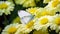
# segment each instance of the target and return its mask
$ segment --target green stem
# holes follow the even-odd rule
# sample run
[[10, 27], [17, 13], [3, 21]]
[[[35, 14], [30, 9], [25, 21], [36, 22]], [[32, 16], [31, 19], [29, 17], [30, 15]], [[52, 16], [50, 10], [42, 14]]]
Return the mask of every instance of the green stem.
[[4, 15], [4, 25], [6, 26], [8, 23], [7, 17]]

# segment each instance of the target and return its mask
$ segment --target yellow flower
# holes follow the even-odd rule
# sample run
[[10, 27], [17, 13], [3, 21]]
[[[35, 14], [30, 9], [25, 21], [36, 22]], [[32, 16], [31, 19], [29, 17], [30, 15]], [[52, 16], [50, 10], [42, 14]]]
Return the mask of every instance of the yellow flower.
[[28, 1], [24, 2], [23, 7], [31, 7], [36, 6], [35, 2], [33, 1], [35, 0], [26, 0]]
[[53, 23], [57, 25], [60, 25], [60, 14], [56, 14], [55, 16], [54, 14], [54, 18]]
[[14, 4], [12, 2], [6, 1], [0, 1], [0, 16], [4, 13], [6, 15], [10, 14], [10, 11], [13, 11], [14, 8]]
[[31, 26], [30, 28], [26, 28], [26, 25], [24, 24], [20, 24], [20, 27], [18, 29], [15, 34], [21, 34], [19, 33], [26, 34], [27, 34], [31, 32], [32, 30]]
[[25, 25], [25, 31], [22, 32], [29, 33], [34, 29], [33, 27], [34, 23], [32, 19], [30, 22]]
[[35, 1], [33, 0], [16, 0], [18, 1], [15, 0], [16, 4], [24, 5], [22, 6], [25, 7], [31, 7], [36, 6]]
[[51, 25], [51, 23], [52, 19], [53, 21], [52, 16], [43, 16], [37, 19], [35, 24], [34, 25], [34, 30], [35, 28], [38, 32], [38, 30], [46, 31], [49, 26]]
[[51, 30], [56, 30], [57, 33], [60, 29], [60, 14], [57, 14], [53, 16], [52, 24], [50, 26]]
[[[49, 9], [49, 10], [58, 10], [58, 7], [60, 7], [60, 0], [52, 0], [51, 2], [48, 3], [48, 5], [45, 8]], [[60, 9], [60, 8], [59, 9]]]
[[48, 15], [52, 16], [54, 14], [50, 13], [53, 11], [50, 11], [45, 8], [40, 8], [39, 7], [38, 12], [37, 11], [35, 17], [40, 18], [41, 16], [45, 16]]
[[25, 10], [33, 15], [37, 14], [35, 13], [39, 11], [36, 10], [39, 8], [34, 7], [36, 8], [29, 8]]
[[16, 24], [11, 24], [5, 27], [3, 31], [2, 30], [2, 34], [6, 33], [7, 34], [7, 33], [11, 34], [9, 33], [14, 34], [16, 32], [20, 25], [21, 24], [14, 23]]

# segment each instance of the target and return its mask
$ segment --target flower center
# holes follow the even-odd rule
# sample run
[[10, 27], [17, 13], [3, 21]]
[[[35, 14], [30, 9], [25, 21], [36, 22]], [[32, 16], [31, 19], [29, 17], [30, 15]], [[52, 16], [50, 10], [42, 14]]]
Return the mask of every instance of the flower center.
[[31, 8], [30, 10], [29, 8], [29, 12], [32, 14], [33, 14], [38, 10], [35, 8]]
[[26, 23], [26, 28], [31, 28], [29, 27], [33, 26], [34, 22], [32, 21], [30, 21], [27, 25]]
[[5, 9], [9, 6], [5, 3], [1, 3], [3, 4], [0, 4], [0, 9]]
[[44, 18], [40, 20], [40, 24], [44, 25], [44, 24], [48, 23], [48, 19], [46, 18]]
[[60, 25], [60, 18], [56, 18], [55, 21], [56, 24], [59, 25]]
[[56, 0], [52, 2], [52, 7], [56, 7], [60, 2], [59, 0]]
[[10, 33], [14, 33], [16, 31], [16, 27], [12, 27], [10, 28], [9, 28], [8, 32]]

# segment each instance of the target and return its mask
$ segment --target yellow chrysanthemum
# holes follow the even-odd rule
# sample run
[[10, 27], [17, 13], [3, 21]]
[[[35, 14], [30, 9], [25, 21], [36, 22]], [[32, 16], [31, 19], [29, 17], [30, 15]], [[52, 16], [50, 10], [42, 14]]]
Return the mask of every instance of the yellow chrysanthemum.
[[13, 11], [14, 7], [14, 4], [12, 2], [4, 1], [0, 1], [0, 17], [3, 13], [7, 15], [10, 14], [10, 11]]
[[37, 9], [39, 8], [34, 7], [36, 8], [29, 8], [25, 10], [33, 15], [37, 14], [35, 13], [39, 11]]
[[44, 31], [48, 30], [46, 29], [52, 24], [50, 23], [52, 20], [52, 16], [45, 16], [38, 18], [38, 19], [34, 25], [36, 25], [33, 27], [37, 30], [41, 30], [40, 29]]
[[34, 0], [16, 0], [18, 1], [15, 0], [16, 4], [24, 5], [22, 6], [25, 7], [32, 7], [37, 5], [35, 3]]
[[28, 1], [24, 2], [23, 7], [31, 7], [36, 6], [35, 2], [33, 1], [35, 0], [26, 0]]
[[[48, 5], [45, 8], [49, 9], [49, 10], [58, 10], [58, 7], [60, 7], [60, 0], [52, 0], [51, 2], [48, 3]], [[59, 9], [60, 9], [60, 8]]]
[[50, 10], [49, 8], [44, 8], [48, 11], [42, 13], [42, 15], [48, 15], [53, 16], [57, 13], [55, 12], [60, 12], [58, 10], [60, 9], [56, 10], [58, 9], [54, 9]]
[[34, 28], [33, 29], [34, 21], [32, 19], [30, 22], [25, 25], [25, 29], [27, 30], [23, 31], [24, 32], [30, 33]]
[[52, 21], [52, 25], [49, 27], [53, 30], [56, 30], [57, 33], [60, 29], [60, 15], [56, 14], [58, 15], [55, 15]]
[[37, 31], [34, 31], [33, 34], [50, 34], [46, 31], [42, 31], [41, 30]]
[[2, 32], [2, 34], [4, 34], [5, 32], [5, 34], [9, 33], [10, 34], [14, 34], [17, 30], [19, 28], [20, 24], [11, 24], [6, 27], [5, 28]]
[[25, 24], [21, 24], [21, 25], [15, 34], [20, 34], [21, 33], [26, 34], [30, 33], [33, 29], [34, 22], [32, 21], [28, 22], [30, 23]]
[[26, 25], [25, 24], [21, 24], [21, 25], [18, 29], [15, 34], [21, 34], [19, 33], [26, 34], [27, 34], [31, 32], [33, 30], [31, 28], [27, 28], [25, 27]]
[[45, 8], [40, 8], [39, 7], [38, 12], [37, 11], [35, 16], [38, 18], [42, 17], [40, 16], [44, 16], [48, 15], [52, 16], [54, 14], [50, 13], [53, 11], [50, 11]]

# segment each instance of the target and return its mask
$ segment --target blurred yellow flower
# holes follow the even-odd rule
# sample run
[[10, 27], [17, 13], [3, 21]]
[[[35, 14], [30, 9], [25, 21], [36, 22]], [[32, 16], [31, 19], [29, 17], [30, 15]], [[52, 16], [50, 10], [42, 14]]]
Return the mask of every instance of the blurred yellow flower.
[[50, 10], [55, 10], [60, 11], [60, 10], [57, 9], [60, 9], [60, 8], [57, 7], [60, 7], [60, 0], [52, 0], [52, 1], [48, 3], [48, 4], [45, 8], [49, 9]]
[[0, 1], [0, 16], [4, 13], [6, 15], [10, 14], [10, 11], [13, 11], [14, 7], [14, 4], [12, 2], [4, 1]]
[[53, 16], [53, 18], [51, 26], [50, 25], [51, 30], [56, 30], [57, 33], [60, 29], [60, 14], [57, 14]]
[[34, 25], [34, 30], [35, 28], [38, 32], [38, 30], [46, 31], [49, 26], [51, 25], [51, 23], [52, 19], [53, 21], [52, 16], [43, 16], [37, 19], [35, 24]]
[[33, 8], [29, 8], [25, 10], [33, 15], [37, 14], [35, 13], [39, 11], [36, 9], [38, 9], [37, 7]]
[[39, 8], [38, 11], [37, 11], [35, 16], [38, 18], [40, 18], [42, 16], [50, 15], [51, 16], [54, 14], [50, 12], [53, 12], [51, 11], [50, 11], [45, 8]]
[[16, 23], [15, 24], [11, 24], [7, 26], [6, 26], [2, 32], [2, 34], [4, 34], [5, 33], [6, 34], [8, 33], [11, 34], [9, 33], [14, 34], [16, 32], [20, 25], [21, 24]]
[[18, 29], [15, 34], [21, 34], [19, 33], [26, 34], [27, 34], [31, 32], [32, 30], [33, 29], [29, 28], [24, 27], [27, 25], [23, 24], [20, 24], [20, 27]]
[[15, 0], [16, 4], [24, 5], [22, 6], [25, 7], [32, 7], [37, 5], [35, 3], [34, 0], [16, 0], [18, 1]]
[[26, 0], [28, 1], [24, 2], [23, 7], [31, 7], [36, 6], [35, 2], [33, 1], [35, 0]]

